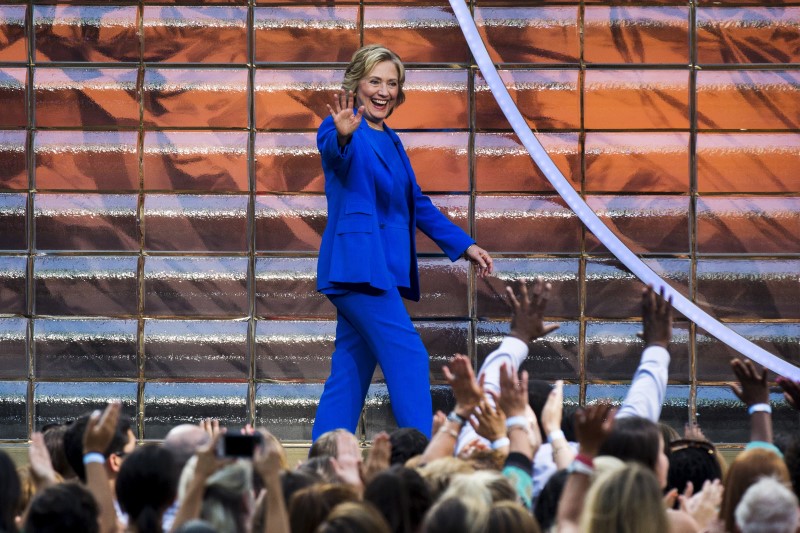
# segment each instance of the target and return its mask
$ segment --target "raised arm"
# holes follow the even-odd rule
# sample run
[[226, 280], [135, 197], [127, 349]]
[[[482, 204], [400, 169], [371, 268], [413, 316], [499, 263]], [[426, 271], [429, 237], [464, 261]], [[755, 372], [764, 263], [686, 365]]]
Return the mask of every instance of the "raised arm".
[[[528, 344], [534, 340], [544, 336], [559, 328], [558, 324], [545, 324], [543, 318], [545, 309], [549, 299], [551, 288], [550, 283], [545, 283], [540, 276], [535, 281], [530, 291], [526, 282], [520, 282], [519, 297], [510, 286], [506, 287], [508, 301], [512, 308], [511, 332], [503, 340], [498, 348], [485, 359], [478, 376], [486, 390], [500, 394], [500, 367], [505, 364], [509, 371], [516, 373], [528, 354]], [[459, 437], [458, 449], [477, 437], [472, 427], [466, 427]]]
[[542, 278], [537, 278], [530, 290], [525, 282], [520, 282], [520, 293], [518, 297], [510, 286], [506, 287], [507, 296], [512, 309], [511, 329], [509, 335], [505, 337], [500, 346], [486, 358], [479, 372], [479, 378], [483, 376], [485, 389], [500, 393], [500, 366], [505, 364], [516, 372], [527, 357], [529, 343], [552, 332], [559, 328], [558, 324], [545, 325], [544, 320], [544, 311], [549, 300], [551, 284], [543, 282]]
[[253, 467], [260, 475], [264, 481], [267, 500], [263, 510], [266, 514], [263, 532], [253, 532], [257, 533], [290, 533], [289, 519], [280, 478], [282, 456], [275, 441], [271, 439], [264, 439], [262, 446], [258, 447], [253, 458]]
[[541, 425], [543, 430], [552, 446], [552, 453], [553, 461], [556, 465], [557, 469], [564, 469], [574, 460], [575, 453], [569, 444], [562, 430], [563, 400], [563, 380], [557, 380], [553, 388], [549, 394], [541, 414]]
[[98, 410], [91, 415], [87, 423], [83, 438], [83, 460], [85, 467], [87, 487], [98, 503], [101, 532], [117, 532], [117, 517], [111, 493], [103, 455], [110, 444], [116, 430], [121, 410], [121, 402], [111, 402], [102, 413]]
[[666, 393], [670, 357], [667, 348], [672, 337], [673, 312], [671, 298], [665, 298], [663, 286], [659, 294], [654, 291], [651, 285], [642, 292], [642, 314], [643, 332], [639, 335], [645, 341], [645, 348], [627, 394], [617, 414], [618, 417], [631, 416], [638, 416], [657, 422], [659, 418]]
[[456, 405], [440, 428], [432, 437], [421, 458], [421, 463], [425, 464], [435, 459], [453, 455], [460, 432], [467, 422], [476, 406], [484, 399], [483, 389], [476, 379], [469, 359], [463, 355], [456, 355], [451, 361], [449, 366], [443, 367], [444, 375], [451, 387], [456, 401]]
[[613, 426], [613, 411], [609, 405], [603, 404], [595, 404], [579, 410], [575, 415], [575, 430], [579, 445], [579, 453], [568, 469], [570, 473], [559, 501], [557, 516], [558, 532], [575, 532], [579, 531], [580, 518], [583, 508], [585, 498], [590, 486], [594, 467], [593, 462], [599, 451], [601, 446], [610, 433]]
[[188, 485], [175, 518], [171, 531], [175, 531], [184, 523], [199, 517], [201, 512], [203, 495], [205, 490], [205, 483], [210, 476], [231, 461], [218, 458], [216, 454], [218, 441], [224, 436], [226, 430], [222, 429], [213, 436], [211, 441], [197, 451], [194, 474]]
[[772, 443], [773, 439], [771, 409], [769, 402], [769, 386], [767, 380], [767, 370], [758, 371], [751, 360], [743, 360], [736, 358], [731, 361], [731, 367], [738, 380], [738, 384], [731, 384], [730, 388], [739, 399], [747, 406], [750, 417], [751, 434], [750, 441]]
[[334, 98], [334, 105], [327, 104], [327, 107], [333, 119], [337, 134], [337, 140], [340, 147], [344, 146], [349, 142], [352, 135], [359, 126], [365, 109], [364, 106], [360, 106], [355, 114], [352, 112], [356, 96], [350, 91], [344, 91], [341, 93], [337, 93]]
[[331, 116], [323, 121], [317, 133], [317, 146], [321, 156], [323, 168], [326, 172], [331, 171], [338, 176], [345, 176], [353, 159], [353, 151], [349, 145], [353, 135], [362, 120], [363, 106], [354, 114], [353, 109], [353, 94], [339, 93], [334, 96], [334, 106], [327, 106]]

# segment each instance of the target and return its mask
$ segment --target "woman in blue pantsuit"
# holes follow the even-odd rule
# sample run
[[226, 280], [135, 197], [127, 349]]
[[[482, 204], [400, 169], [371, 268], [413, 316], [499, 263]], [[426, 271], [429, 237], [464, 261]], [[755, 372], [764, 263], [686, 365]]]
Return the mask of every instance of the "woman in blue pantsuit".
[[386, 380], [395, 417], [400, 427], [415, 427], [430, 437], [432, 408], [430, 392], [428, 355], [403, 305], [402, 298], [418, 301], [420, 295], [415, 243], [416, 227], [429, 235], [453, 262], [462, 256], [473, 262], [480, 277], [492, 274], [492, 258], [464, 232], [448, 220], [421, 191], [399, 138], [383, 121], [403, 102], [404, 67], [397, 55], [382, 46], [372, 45], [358, 49], [346, 70], [342, 93], [336, 95], [330, 114], [319, 127], [317, 142], [322, 158], [328, 207], [328, 224], [323, 234], [318, 263], [318, 290], [326, 295], [337, 309], [337, 327], [331, 374], [325, 384], [312, 434], [314, 440], [326, 431], [341, 428], [355, 430], [376, 364], [380, 364]]

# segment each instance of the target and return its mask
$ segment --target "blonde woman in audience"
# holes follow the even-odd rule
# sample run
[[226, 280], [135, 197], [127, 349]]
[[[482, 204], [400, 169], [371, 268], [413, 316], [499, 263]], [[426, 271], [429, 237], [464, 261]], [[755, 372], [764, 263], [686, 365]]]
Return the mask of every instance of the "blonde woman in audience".
[[587, 533], [670, 533], [670, 528], [658, 481], [652, 470], [632, 461], [621, 469], [613, 469], [600, 477], [593, 483], [587, 497], [580, 522], [580, 531]]

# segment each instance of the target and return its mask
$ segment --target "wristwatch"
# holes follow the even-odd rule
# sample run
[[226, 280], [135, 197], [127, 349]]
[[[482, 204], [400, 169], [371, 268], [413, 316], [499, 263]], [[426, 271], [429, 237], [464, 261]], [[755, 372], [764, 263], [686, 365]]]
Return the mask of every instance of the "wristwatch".
[[461, 427], [462, 426], [466, 423], [466, 419], [457, 414], [453, 409], [446, 417], [447, 421], [458, 423]]

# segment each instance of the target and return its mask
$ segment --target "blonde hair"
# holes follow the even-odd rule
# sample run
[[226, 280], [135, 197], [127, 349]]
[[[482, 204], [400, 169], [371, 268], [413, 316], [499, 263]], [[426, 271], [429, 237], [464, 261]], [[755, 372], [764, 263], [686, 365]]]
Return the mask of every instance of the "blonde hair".
[[466, 462], [455, 457], [443, 457], [432, 461], [417, 470], [430, 487], [432, 500], [436, 500], [448, 487], [452, 478], [458, 474], [469, 474], [475, 471], [473, 467]]
[[389, 117], [395, 108], [402, 104], [405, 100], [405, 94], [403, 88], [405, 80], [405, 68], [399, 56], [392, 51], [380, 44], [375, 44], [362, 47], [354, 53], [350, 62], [345, 71], [345, 75], [342, 84], [342, 88], [346, 91], [356, 93], [359, 83], [363, 78], [367, 77], [378, 64], [385, 61], [391, 61], [396, 67], [398, 74], [398, 92], [395, 104], [386, 116]]
[[485, 470], [467, 474], [458, 474], [453, 477], [441, 498], [469, 496], [475, 499], [484, 499], [489, 505], [499, 501], [517, 501], [517, 494], [515, 489], [506, 477], [499, 472]]
[[339, 435], [346, 435], [356, 437], [349, 431], [341, 428], [326, 432], [321, 435], [313, 442], [309, 451], [308, 457], [311, 458], [326, 456], [331, 457], [338, 457], [338, 439]]
[[486, 530], [495, 533], [541, 533], [540, 526], [528, 510], [520, 504], [512, 501], [503, 501], [493, 504], [489, 512], [488, 520]]
[[669, 533], [669, 525], [658, 482], [652, 470], [637, 462], [631, 462], [623, 469], [613, 469], [599, 477], [591, 486], [581, 518], [580, 531], [590, 533], [634, 533], [645, 531], [656, 533]]

